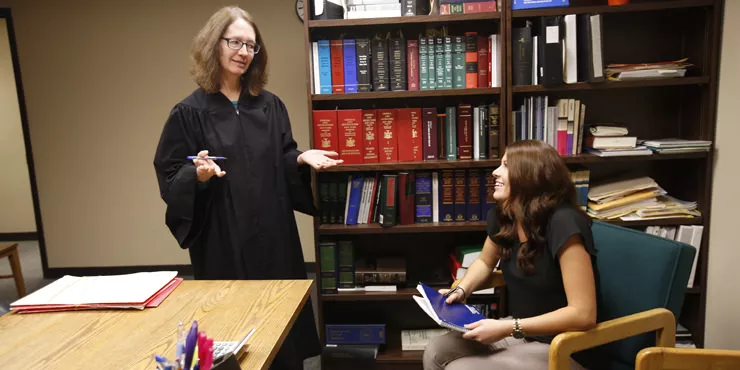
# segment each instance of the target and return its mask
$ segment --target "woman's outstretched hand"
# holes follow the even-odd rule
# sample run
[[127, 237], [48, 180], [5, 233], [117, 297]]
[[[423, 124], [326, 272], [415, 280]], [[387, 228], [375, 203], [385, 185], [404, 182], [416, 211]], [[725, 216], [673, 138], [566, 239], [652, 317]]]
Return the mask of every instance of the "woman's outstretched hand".
[[334, 166], [344, 162], [340, 159], [329, 158], [332, 157], [338, 157], [338, 153], [332, 151], [328, 151], [312, 149], [313, 150], [308, 150], [299, 155], [297, 159], [299, 165], [303, 164], [307, 164], [316, 170], [320, 170]]
[[213, 160], [207, 159], [206, 158], [208, 155], [208, 150], [203, 150], [198, 153], [198, 157], [202, 157], [204, 159], [193, 159], [193, 161], [196, 166], [197, 174], [197, 178], [199, 182], [205, 182], [209, 180], [212, 176], [222, 177], [226, 175], [226, 172], [221, 170], [220, 166], [216, 164]]

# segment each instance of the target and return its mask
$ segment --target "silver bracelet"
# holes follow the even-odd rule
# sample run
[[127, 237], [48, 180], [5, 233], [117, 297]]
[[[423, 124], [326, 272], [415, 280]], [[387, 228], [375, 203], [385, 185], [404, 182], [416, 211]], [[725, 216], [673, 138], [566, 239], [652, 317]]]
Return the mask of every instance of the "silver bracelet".
[[467, 298], [466, 297], [466, 293], [464, 289], [458, 285], [447, 293], [446, 296], [450, 296], [451, 295], [457, 291], [459, 290], [463, 292], [463, 299]]

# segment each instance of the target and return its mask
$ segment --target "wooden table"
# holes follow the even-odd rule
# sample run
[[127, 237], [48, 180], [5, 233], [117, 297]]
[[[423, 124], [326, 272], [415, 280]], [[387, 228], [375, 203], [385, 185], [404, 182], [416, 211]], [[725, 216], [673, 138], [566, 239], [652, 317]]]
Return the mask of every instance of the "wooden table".
[[174, 359], [177, 324], [181, 320], [188, 329], [193, 319], [198, 320], [199, 328], [216, 340], [239, 340], [252, 328], [257, 328], [248, 342], [247, 351], [241, 362], [242, 369], [268, 369], [278, 350], [308, 297], [313, 282], [309, 280], [266, 280], [262, 281], [185, 281], [158, 307], [141, 311], [125, 310], [107, 310], [33, 314], [10, 313], [0, 317], [0, 367], [5, 370], [52, 369], [156, 369], [153, 354], [161, 354]]

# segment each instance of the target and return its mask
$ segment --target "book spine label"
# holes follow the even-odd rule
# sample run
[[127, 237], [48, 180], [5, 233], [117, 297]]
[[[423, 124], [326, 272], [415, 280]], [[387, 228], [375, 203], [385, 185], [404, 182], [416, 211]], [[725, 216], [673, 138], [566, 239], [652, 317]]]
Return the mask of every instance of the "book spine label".
[[442, 170], [442, 184], [440, 194], [440, 221], [445, 222], [452, 222], [455, 220], [454, 213], [455, 212], [454, 205], [455, 186], [454, 179], [454, 174], [453, 170]]
[[467, 220], [467, 197], [468, 193], [467, 188], [467, 177], [466, 170], [462, 169], [463, 170], [454, 170], [454, 201], [453, 199], [454, 207], [454, 222], [463, 222]]
[[419, 55], [419, 80], [420, 90], [424, 91], [429, 90], [428, 79], [428, 64], [427, 37], [420, 37], [419, 42], [418, 57]]
[[465, 51], [466, 73], [466, 88], [478, 88], [478, 44], [477, 39], [478, 37], [476, 32], [465, 32]]
[[347, 325], [335, 324], [325, 324], [325, 336], [327, 344], [386, 344], [386, 328], [384, 324]]
[[397, 123], [397, 119], [398, 109], [379, 109], [378, 114], [380, 122], [380, 130], [383, 136], [379, 138], [380, 148], [380, 153], [379, 162], [383, 163], [390, 162], [398, 162]]
[[332, 93], [338, 94], [340, 93], [344, 93], [344, 69], [343, 46], [343, 40], [331, 40], [330, 43], [331, 61], [332, 83]]
[[338, 152], [339, 148], [338, 143], [337, 111], [333, 110], [314, 110], [312, 113], [314, 140], [314, 144], [313, 148], [329, 151], [334, 151]]
[[415, 223], [427, 223], [432, 222], [432, 207], [433, 203], [432, 198], [432, 180], [431, 173], [427, 172], [417, 172], [415, 178]]
[[465, 63], [465, 38], [462, 36], [455, 36], [453, 43], [453, 72], [452, 87], [456, 89], [466, 88]]
[[343, 44], [344, 76], [345, 93], [354, 93], [358, 92], [358, 79], [357, 70], [356, 47], [356, 43], [354, 39], [342, 39]]
[[376, 163], [379, 161], [378, 146], [378, 133], [377, 110], [372, 109], [368, 110], [363, 110], [363, 163]]
[[337, 110], [337, 116], [339, 123], [339, 134], [340, 138], [339, 147], [339, 158], [343, 160], [345, 164], [359, 164], [364, 163], [363, 156], [361, 148], [362, 144], [362, 137], [361, 135], [363, 127], [362, 122], [362, 110], [358, 109], [350, 110]]
[[422, 141], [423, 139], [423, 160], [433, 160], [437, 159], [437, 140], [436, 119], [437, 113], [435, 108], [423, 108], [422, 112], [423, 128]]
[[330, 44], [330, 40], [318, 40], [319, 64], [319, 72], [320, 94], [332, 94], [332, 76]]
[[472, 159], [472, 149], [473, 145], [472, 134], [472, 107], [468, 104], [462, 104], [458, 106], [457, 133], [457, 139], [458, 159]]
[[370, 71], [369, 69], [370, 65], [370, 48], [369, 39], [357, 39], [356, 42], [357, 66], [357, 72], [358, 92], [368, 92], [371, 90]]
[[407, 40], [407, 50], [406, 54], [407, 62], [407, 68], [408, 90], [411, 91], [416, 91], [420, 90], [419, 63], [419, 40]]

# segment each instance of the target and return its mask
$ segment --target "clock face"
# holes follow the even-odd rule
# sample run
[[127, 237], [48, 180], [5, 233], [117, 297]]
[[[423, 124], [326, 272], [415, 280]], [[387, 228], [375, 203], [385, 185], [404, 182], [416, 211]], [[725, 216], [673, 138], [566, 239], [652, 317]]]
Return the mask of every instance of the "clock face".
[[302, 21], [304, 21], [304, 12], [305, 14], [304, 0], [296, 0], [296, 13], [301, 20]]

